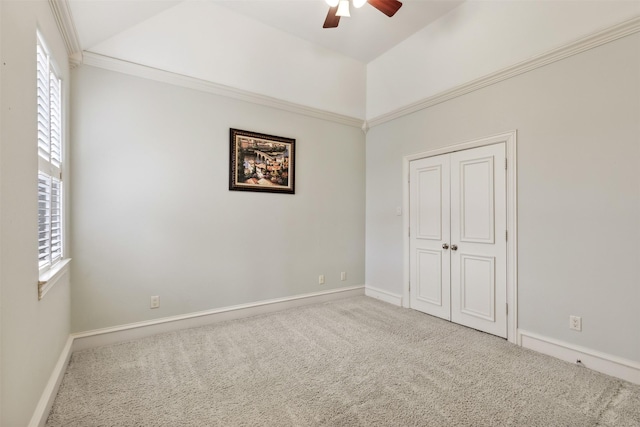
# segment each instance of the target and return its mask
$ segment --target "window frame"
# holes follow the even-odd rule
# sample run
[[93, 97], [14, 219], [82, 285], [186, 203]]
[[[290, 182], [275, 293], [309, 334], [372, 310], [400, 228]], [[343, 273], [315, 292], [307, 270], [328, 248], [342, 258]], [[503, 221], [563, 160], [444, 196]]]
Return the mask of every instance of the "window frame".
[[40, 31], [36, 31], [36, 110], [38, 175], [37, 182], [38, 212], [38, 299], [42, 298], [64, 272], [69, 261], [66, 257], [65, 238], [65, 182], [63, 174], [65, 143], [64, 81], [47, 44]]

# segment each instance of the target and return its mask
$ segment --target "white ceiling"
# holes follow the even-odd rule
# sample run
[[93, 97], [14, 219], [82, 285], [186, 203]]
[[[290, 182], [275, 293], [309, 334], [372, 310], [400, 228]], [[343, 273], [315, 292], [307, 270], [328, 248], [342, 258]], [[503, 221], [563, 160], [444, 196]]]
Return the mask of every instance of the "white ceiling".
[[[369, 62], [461, 4], [465, 0], [403, 0], [403, 5], [393, 18], [389, 18], [368, 4], [359, 9], [351, 8], [351, 18], [341, 18], [339, 27], [331, 29], [321, 28], [329, 8], [323, 0], [182, 0], [186, 1], [209, 1], [255, 20], [365, 63]], [[71, 10], [82, 49], [87, 50], [125, 30], [162, 12], [171, 14], [170, 8], [182, 2], [173, 0], [69, 0]], [[177, 27], [183, 25], [189, 23], [176, 23]]]

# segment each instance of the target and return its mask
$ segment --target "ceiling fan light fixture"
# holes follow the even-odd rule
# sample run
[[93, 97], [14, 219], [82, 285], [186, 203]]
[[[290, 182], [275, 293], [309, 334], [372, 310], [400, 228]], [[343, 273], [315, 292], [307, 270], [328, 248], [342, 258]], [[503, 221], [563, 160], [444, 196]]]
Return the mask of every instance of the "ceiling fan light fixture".
[[330, 7], [334, 7], [338, 6], [339, 0], [325, 0], [325, 1]]
[[[336, 28], [338, 25], [341, 17], [350, 17], [349, 2], [350, 0], [324, 0], [329, 4], [337, 4], [337, 6], [331, 6], [324, 21], [323, 28]], [[351, 0], [353, 3], [356, 8], [362, 7], [366, 3], [368, 3], [376, 9], [389, 17], [394, 16], [396, 12], [401, 8], [402, 2], [398, 0]]]
[[349, 4], [349, 0], [340, 0], [338, 6], [337, 13], [336, 11], [336, 16], [343, 17], [350, 17]]

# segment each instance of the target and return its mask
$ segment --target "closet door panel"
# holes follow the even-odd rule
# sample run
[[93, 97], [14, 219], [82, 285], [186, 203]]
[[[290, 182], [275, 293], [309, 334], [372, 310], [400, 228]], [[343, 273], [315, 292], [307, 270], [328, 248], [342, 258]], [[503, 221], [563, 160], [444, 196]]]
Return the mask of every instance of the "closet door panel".
[[506, 201], [505, 182], [506, 176], [504, 166], [505, 150], [504, 143], [451, 153], [451, 316], [451, 321], [506, 338], [507, 330], [506, 301]]
[[450, 316], [450, 271], [448, 246], [450, 230], [449, 167], [449, 155], [426, 158], [411, 162], [410, 168], [410, 305], [414, 309], [449, 320]]

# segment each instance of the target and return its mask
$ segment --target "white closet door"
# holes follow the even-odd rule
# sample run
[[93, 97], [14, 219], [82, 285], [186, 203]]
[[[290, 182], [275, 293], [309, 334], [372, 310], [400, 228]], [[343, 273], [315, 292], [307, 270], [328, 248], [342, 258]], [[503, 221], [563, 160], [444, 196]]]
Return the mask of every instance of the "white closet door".
[[451, 153], [451, 321], [506, 338], [507, 334], [506, 291], [506, 196], [505, 148], [504, 143]]
[[426, 158], [411, 162], [410, 167], [410, 306], [420, 311], [449, 320], [451, 315], [450, 290], [450, 262], [448, 249], [450, 230], [450, 210], [449, 189], [450, 185], [449, 154]]
[[502, 337], [507, 338], [506, 271], [506, 194], [505, 145], [501, 143], [412, 161], [410, 167], [410, 306], [417, 310]]

